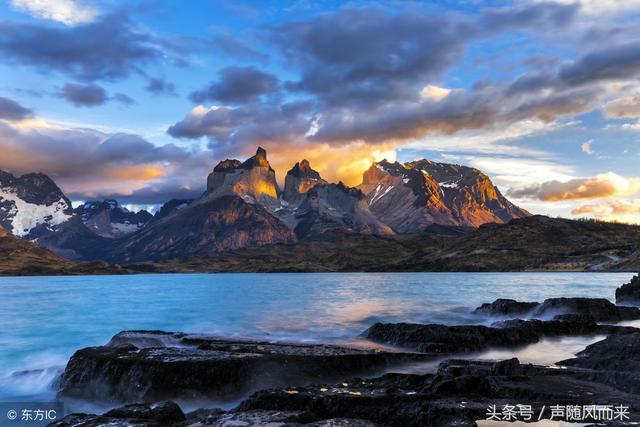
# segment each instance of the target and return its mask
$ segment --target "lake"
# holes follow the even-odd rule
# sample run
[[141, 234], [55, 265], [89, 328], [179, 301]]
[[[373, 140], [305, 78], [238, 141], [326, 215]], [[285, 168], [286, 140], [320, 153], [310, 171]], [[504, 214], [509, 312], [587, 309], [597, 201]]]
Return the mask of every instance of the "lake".
[[[559, 296], [605, 297], [613, 300], [615, 288], [630, 280], [632, 273], [322, 273], [318, 274], [223, 274], [39, 277], [0, 277], [0, 370], [0, 401], [50, 400], [55, 394], [47, 386], [77, 348], [105, 344], [118, 331], [130, 329], [158, 329], [171, 331], [204, 332], [225, 337], [255, 338], [280, 341], [345, 343], [363, 345], [358, 335], [375, 322], [406, 322], [460, 324], [489, 322], [470, 314], [471, 310], [482, 303], [502, 298], [536, 301]], [[543, 341], [516, 351], [495, 350], [483, 353], [480, 357], [509, 357], [514, 354], [526, 361], [549, 363], [569, 356], [597, 338], [574, 337]], [[15, 376], [17, 371], [34, 370], [26, 375]], [[419, 370], [425, 367], [406, 367]]]

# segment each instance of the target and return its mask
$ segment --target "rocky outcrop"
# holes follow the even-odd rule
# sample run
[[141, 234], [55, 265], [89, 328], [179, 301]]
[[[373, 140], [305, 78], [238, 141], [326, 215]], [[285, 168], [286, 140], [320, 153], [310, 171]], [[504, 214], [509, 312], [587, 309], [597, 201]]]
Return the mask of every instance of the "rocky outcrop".
[[275, 173], [268, 162], [266, 150], [259, 147], [255, 155], [244, 162], [228, 159], [219, 163], [207, 179], [207, 190], [204, 198], [209, 200], [228, 195], [235, 195], [251, 203], [258, 203], [270, 206], [279, 204], [278, 199], [280, 192], [276, 180]]
[[498, 299], [491, 303], [485, 303], [475, 309], [474, 313], [498, 316], [515, 316], [527, 314], [540, 304], [537, 302], [521, 302], [511, 299]]
[[635, 275], [629, 283], [624, 284], [620, 287], [616, 289], [615, 295], [616, 299], [616, 303], [621, 304], [640, 304], [640, 275]]
[[608, 300], [603, 298], [575, 298], [550, 298], [541, 303], [535, 302], [520, 302], [509, 299], [498, 299], [491, 303], [484, 304], [477, 308], [473, 313], [482, 314], [508, 316], [514, 317], [525, 315], [530, 317], [549, 318], [559, 315], [571, 314], [588, 316], [599, 322], [608, 322], [640, 319], [640, 309], [633, 307], [616, 306]]
[[402, 164], [398, 162], [392, 163], [385, 160], [372, 165], [364, 174], [363, 182], [359, 187], [366, 195], [372, 212], [382, 221], [401, 233], [413, 232], [423, 229], [431, 224], [452, 225], [476, 227], [489, 222], [505, 223], [514, 218], [527, 217], [529, 213], [515, 206], [504, 197], [487, 176], [476, 169], [466, 167], [423, 160]]
[[537, 342], [544, 336], [566, 336], [604, 334], [622, 334], [634, 332], [636, 329], [610, 325], [598, 325], [592, 317], [585, 315], [562, 315], [548, 321], [519, 319], [497, 322], [490, 327], [479, 325], [468, 325], [452, 326], [436, 324], [412, 324], [408, 323], [388, 324], [377, 323], [362, 333], [364, 337], [376, 342], [398, 346], [427, 353], [448, 354], [471, 352], [486, 349], [492, 347], [511, 347]]
[[306, 193], [318, 184], [325, 184], [328, 182], [321, 178], [318, 172], [311, 168], [310, 163], [305, 159], [300, 162], [295, 164], [292, 169], [288, 171], [285, 177], [285, 183], [283, 195], [284, 200], [290, 203], [299, 203], [304, 197]]
[[74, 209], [74, 213], [79, 216], [84, 224], [97, 235], [108, 238], [119, 238], [138, 231], [144, 227], [151, 219], [152, 215], [148, 212], [144, 210], [133, 212], [122, 206], [115, 200], [106, 199], [102, 201], [97, 201], [87, 202]]
[[337, 184], [318, 184], [306, 193], [306, 197], [299, 206], [295, 215], [296, 222], [295, 231], [298, 238], [304, 238], [311, 235], [324, 233], [331, 230], [340, 230], [349, 232], [365, 234], [388, 235], [394, 234], [393, 230], [375, 217], [370, 211], [365, 198], [360, 190], [346, 187], [343, 183]]
[[87, 348], [77, 351], [68, 362], [60, 381], [60, 392], [62, 396], [89, 398], [108, 401], [132, 401], [174, 398], [233, 398], [249, 391], [266, 387], [302, 384], [314, 378], [337, 378], [357, 373], [371, 372], [402, 361], [423, 360], [426, 356], [408, 353], [394, 353], [356, 349], [327, 345], [276, 344], [261, 342], [222, 340], [206, 336], [137, 331], [120, 334], [112, 340], [111, 345]]

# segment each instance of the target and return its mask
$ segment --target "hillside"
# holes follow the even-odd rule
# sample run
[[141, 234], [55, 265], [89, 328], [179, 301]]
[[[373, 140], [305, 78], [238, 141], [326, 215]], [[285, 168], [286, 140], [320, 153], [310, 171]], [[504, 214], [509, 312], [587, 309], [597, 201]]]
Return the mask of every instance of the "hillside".
[[143, 271], [172, 272], [207, 272], [230, 271], [266, 272], [287, 271], [542, 271], [600, 271], [637, 270], [640, 253], [640, 226], [551, 218], [540, 216], [533, 217], [515, 220], [503, 225], [497, 224], [486, 225], [466, 233], [460, 228], [432, 227], [419, 234], [408, 235], [382, 236], [337, 232], [319, 234], [295, 244], [281, 244], [239, 249], [215, 256], [168, 260], [160, 263], [139, 263], [128, 267]]

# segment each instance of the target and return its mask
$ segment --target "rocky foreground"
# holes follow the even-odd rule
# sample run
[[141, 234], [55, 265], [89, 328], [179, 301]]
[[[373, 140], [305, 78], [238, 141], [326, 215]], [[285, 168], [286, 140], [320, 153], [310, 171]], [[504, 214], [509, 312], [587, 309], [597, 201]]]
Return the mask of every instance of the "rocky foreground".
[[[58, 383], [60, 398], [70, 397], [125, 404], [102, 415], [72, 414], [52, 426], [253, 426], [476, 426], [478, 420], [492, 419], [530, 421], [545, 419], [579, 421], [601, 425], [626, 425], [631, 422], [640, 422], [640, 328], [600, 323], [640, 319], [640, 308], [615, 305], [605, 299], [555, 298], [539, 303], [499, 299], [475, 310], [480, 319], [487, 315], [503, 317], [490, 326], [471, 325], [457, 326], [406, 324], [376, 324], [362, 334], [370, 340], [404, 349], [396, 351], [367, 350], [325, 345], [309, 345], [223, 340], [207, 336], [156, 331], [131, 331], [118, 333], [107, 345], [79, 350], [70, 360]], [[465, 353], [495, 347], [512, 348], [536, 342], [546, 336], [607, 335], [605, 339], [589, 346], [571, 359], [558, 361], [553, 367], [520, 363], [516, 358], [499, 361], [479, 361], [459, 359]], [[173, 401], [234, 399], [244, 395], [244, 400], [232, 410], [209, 408], [186, 413]], [[448, 357], [434, 373], [420, 374], [381, 373], [407, 362], [436, 360]]]

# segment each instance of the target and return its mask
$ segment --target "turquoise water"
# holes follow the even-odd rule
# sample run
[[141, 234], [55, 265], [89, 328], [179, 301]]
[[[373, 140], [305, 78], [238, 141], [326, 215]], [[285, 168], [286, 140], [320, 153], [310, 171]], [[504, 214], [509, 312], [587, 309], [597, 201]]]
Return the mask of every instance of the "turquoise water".
[[[48, 398], [54, 394], [47, 386], [77, 348], [106, 343], [116, 332], [128, 329], [159, 329], [173, 331], [202, 332], [228, 337], [255, 338], [284, 341], [351, 343], [369, 326], [377, 321], [388, 322], [475, 323], [483, 321], [470, 315], [470, 309], [500, 297], [536, 301], [559, 296], [613, 297], [615, 288], [631, 278], [631, 273], [477, 273], [325, 273], [321, 274], [217, 274], [0, 278], [0, 401]], [[25, 376], [16, 373], [25, 370], [33, 370]]]

